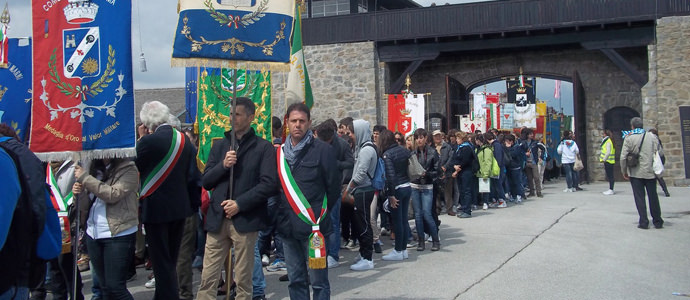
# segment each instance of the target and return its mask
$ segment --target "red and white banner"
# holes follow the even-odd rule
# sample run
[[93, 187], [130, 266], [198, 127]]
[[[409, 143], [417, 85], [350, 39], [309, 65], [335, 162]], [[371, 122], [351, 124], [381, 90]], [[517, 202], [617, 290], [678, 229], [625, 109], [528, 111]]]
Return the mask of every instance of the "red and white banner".
[[394, 132], [398, 131], [405, 135], [413, 133], [416, 129], [425, 127], [425, 101], [424, 94], [408, 94], [404, 95], [398, 94], [390, 94], [388, 100], [388, 128]]
[[482, 117], [480, 118], [472, 118], [471, 115], [463, 115], [461, 118], [461, 122], [460, 127], [461, 131], [469, 133], [473, 133], [477, 130], [481, 130], [482, 132], [486, 132], [487, 130], [486, 124], [486, 119]]

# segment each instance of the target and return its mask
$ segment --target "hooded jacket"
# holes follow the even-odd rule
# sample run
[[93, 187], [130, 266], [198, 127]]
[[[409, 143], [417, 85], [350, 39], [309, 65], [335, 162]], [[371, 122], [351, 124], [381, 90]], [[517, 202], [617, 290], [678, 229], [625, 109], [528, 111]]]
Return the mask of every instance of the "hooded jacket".
[[355, 162], [351, 182], [355, 189], [371, 186], [371, 177], [373, 177], [376, 168], [378, 156], [377, 153], [376, 148], [365, 144], [369, 143], [373, 146], [371, 138], [370, 122], [360, 119], [353, 121], [354, 132], [356, 138], [355, 157]]

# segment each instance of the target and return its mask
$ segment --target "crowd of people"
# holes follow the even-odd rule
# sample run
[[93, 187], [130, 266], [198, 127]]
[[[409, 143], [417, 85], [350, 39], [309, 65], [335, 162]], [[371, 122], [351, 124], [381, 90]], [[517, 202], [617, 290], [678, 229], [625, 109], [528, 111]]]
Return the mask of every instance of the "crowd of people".
[[[67, 234], [81, 240], [88, 259], [79, 259], [92, 271], [94, 299], [133, 299], [126, 283], [136, 277], [135, 267], [145, 264], [154, 270], [146, 287], [155, 288], [154, 299], [215, 299], [220, 294], [231, 293], [235, 299], [265, 299], [264, 271], [288, 271], [280, 279], [287, 282], [290, 299], [330, 299], [328, 269], [339, 267], [341, 249], [356, 249], [359, 253], [349, 270], [362, 271], [374, 269], [375, 255], [382, 253], [383, 236], [391, 236], [395, 247], [379, 258], [388, 261], [403, 261], [409, 258], [408, 249], [438, 251], [443, 244], [439, 216], [445, 214], [463, 219], [471, 218], [474, 210], [501, 209], [533, 197], [541, 198], [545, 170], [554, 168], [548, 149], [529, 128], [522, 129], [518, 135], [493, 129], [486, 133], [417, 129], [407, 136], [361, 119], [344, 118], [338, 123], [331, 119], [312, 125], [310, 109], [300, 102], [287, 107], [285, 123], [289, 133], [283, 139], [281, 119], [273, 117], [273, 142], [260, 138], [251, 126], [255, 116], [255, 106], [248, 98], [238, 98], [232, 119], [232, 128], [214, 143], [202, 172], [195, 164], [198, 140], [192, 131], [184, 131], [165, 105], [156, 101], [148, 102], [141, 108], [136, 159], [97, 159], [87, 162], [60, 161], [47, 164], [45, 175], [52, 179], [54, 198], [69, 205]], [[31, 299], [45, 299], [46, 289], [57, 299], [84, 299], [80, 275], [73, 279], [73, 262], [79, 257], [67, 246], [58, 257], [48, 262], [49, 280], [31, 290]], [[646, 169], [650, 162], [646, 153], [637, 166], [623, 166], [624, 177], [630, 176], [640, 217], [640, 228], [648, 227], [643, 189], [648, 189], [654, 226], [661, 229], [662, 223], [655, 186]], [[565, 176], [567, 193], [581, 190], [576, 164], [580, 152], [571, 132], [565, 131], [557, 149]], [[625, 155], [639, 145], [638, 153], [660, 148], [658, 138], [653, 134], [645, 144], [643, 130], [633, 131], [622, 149]], [[604, 194], [613, 194], [613, 149], [608, 130], [603, 141], [600, 160], [604, 165], [611, 186]], [[192, 283], [193, 268], [201, 269], [201, 282], [195, 297]]]

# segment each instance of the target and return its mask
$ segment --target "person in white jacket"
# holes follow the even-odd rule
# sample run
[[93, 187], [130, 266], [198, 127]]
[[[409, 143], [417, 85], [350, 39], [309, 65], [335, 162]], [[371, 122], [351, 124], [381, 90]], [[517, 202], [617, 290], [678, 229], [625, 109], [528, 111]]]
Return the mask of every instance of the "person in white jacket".
[[579, 153], [579, 149], [576, 143], [572, 138], [572, 131], [568, 130], [563, 132], [563, 138], [557, 149], [558, 154], [561, 155], [562, 166], [565, 172], [566, 178], [567, 187], [563, 192], [575, 192], [578, 188], [578, 176], [573, 169], [576, 157]]

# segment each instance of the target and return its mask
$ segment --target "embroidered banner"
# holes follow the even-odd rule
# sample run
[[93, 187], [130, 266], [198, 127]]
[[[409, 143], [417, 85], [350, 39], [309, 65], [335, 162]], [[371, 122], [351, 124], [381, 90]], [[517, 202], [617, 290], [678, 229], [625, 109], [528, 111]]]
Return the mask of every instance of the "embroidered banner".
[[200, 170], [203, 171], [214, 140], [223, 138], [224, 132], [230, 130], [229, 117], [233, 92], [234, 75], [238, 74], [237, 83], [237, 96], [250, 98], [256, 105], [255, 118], [252, 125], [257, 135], [270, 141], [272, 140], [271, 90], [270, 71], [250, 71], [240, 70], [236, 72], [230, 69], [208, 68], [201, 68], [199, 78], [199, 94], [197, 116], [199, 135], [199, 151], [197, 157], [197, 164]]
[[475, 130], [480, 130], [482, 133], [486, 131], [486, 119], [483, 117], [476, 117], [474, 118], [470, 115], [463, 115], [461, 118], [460, 130], [464, 132], [471, 133], [475, 132]]
[[393, 132], [398, 131], [405, 135], [411, 134], [418, 128], [425, 128], [425, 101], [424, 94], [413, 94], [411, 93], [406, 95], [394, 94], [389, 95], [388, 102], [388, 126]]
[[0, 69], [0, 123], [5, 123], [13, 128], [22, 141], [27, 142], [31, 110], [31, 86], [32, 82], [31, 61], [31, 39], [25, 38], [23, 39], [9, 39], [8, 44], [9, 54], [8, 68], [4, 69]]
[[296, 18], [295, 25], [295, 29], [293, 33], [292, 46], [290, 64], [290, 70], [288, 74], [288, 79], [286, 93], [286, 97], [288, 104], [296, 102], [304, 102], [310, 109], [313, 105], [313, 96], [304, 54], [302, 41], [301, 22], [301, 17], [298, 10], [295, 13]]
[[135, 155], [135, 119], [133, 95], [131, 37], [131, 1], [104, 1], [73, 0], [57, 2], [50, 7], [39, 1], [32, 1], [34, 48], [33, 99], [30, 148], [43, 161], [68, 159], [78, 153], [84, 159], [94, 158], [127, 157]]
[[288, 71], [291, 52], [290, 38], [293, 28], [295, 1], [277, 0], [179, 0], [179, 18], [174, 40], [172, 58], [172, 66], [211, 66], [215, 67], [257, 69], [266, 68], [283, 71]]
[[507, 103], [514, 103], [518, 106], [525, 106], [528, 104], [536, 104], [536, 79], [534, 78], [529, 79], [522, 75], [519, 75], [517, 80], [506, 80], [507, 90]]

